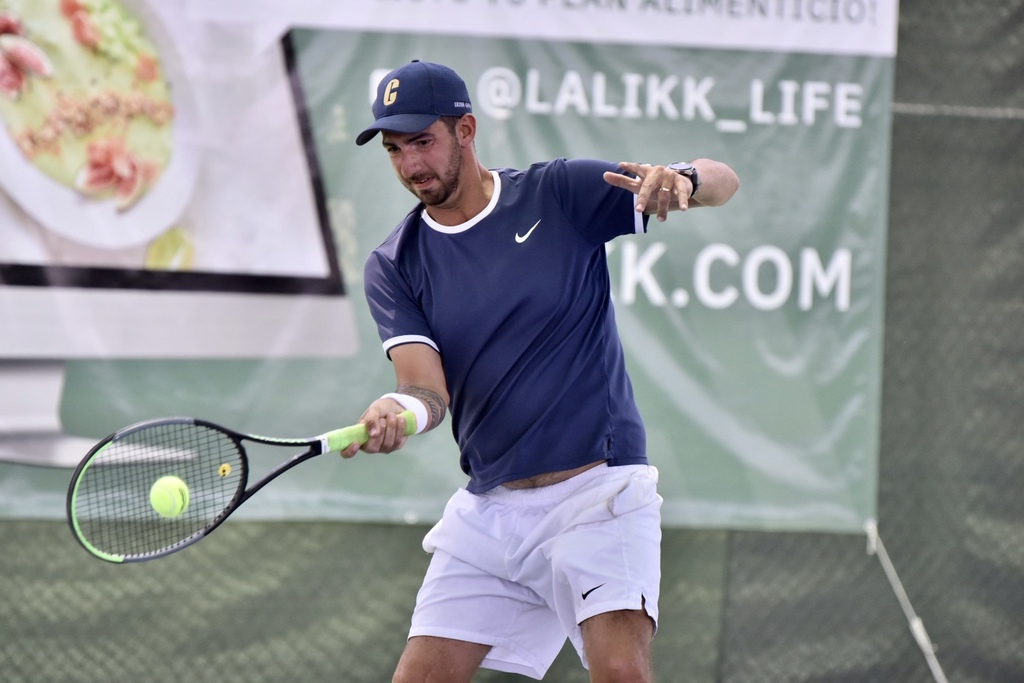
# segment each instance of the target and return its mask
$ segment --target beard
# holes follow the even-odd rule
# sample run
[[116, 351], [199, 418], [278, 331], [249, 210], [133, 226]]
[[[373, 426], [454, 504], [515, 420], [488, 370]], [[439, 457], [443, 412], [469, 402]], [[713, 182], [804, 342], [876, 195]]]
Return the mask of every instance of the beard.
[[[448, 201], [458, 188], [463, 155], [460, 145], [454, 143], [446, 165], [438, 174], [425, 173], [414, 176], [408, 180], [400, 177], [402, 184], [423, 203], [427, 206], [436, 206], [441, 205]], [[433, 177], [438, 180], [440, 187], [432, 189], [418, 189], [412, 183]]]

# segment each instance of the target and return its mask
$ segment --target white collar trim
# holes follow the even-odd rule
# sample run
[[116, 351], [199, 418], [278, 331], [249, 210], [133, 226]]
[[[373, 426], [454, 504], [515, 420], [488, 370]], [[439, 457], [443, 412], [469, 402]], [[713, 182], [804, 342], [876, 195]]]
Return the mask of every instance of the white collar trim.
[[479, 222], [492, 213], [499, 200], [501, 191], [501, 183], [500, 176], [497, 171], [492, 170], [490, 171], [494, 184], [494, 190], [491, 198], [488, 204], [481, 212], [462, 224], [450, 226], [441, 224], [433, 220], [427, 213], [425, 207], [421, 213], [421, 217], [428, 226], [439, 232], [447, 234], [456, 234], [464, 232], [475, 226]]

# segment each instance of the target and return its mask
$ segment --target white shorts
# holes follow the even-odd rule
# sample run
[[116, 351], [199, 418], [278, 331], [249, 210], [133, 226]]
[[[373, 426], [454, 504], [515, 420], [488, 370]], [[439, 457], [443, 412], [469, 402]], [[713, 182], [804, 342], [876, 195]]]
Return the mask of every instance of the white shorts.
[[423, 548], [434, 554], [417, 597], [409, 636], [434, 636], [492, 645], [482, 667], [541, 679], [569, 637], [586, 668], [580, 622], [608, 611], [644, 609], [657, 626], [660, 579], [661, 499], [657, 492], [657, 469], [646, 465], [610, 467], [602, 464], [562, 483], [535, 489], [513, 490], [501, 487], [477, 496], [461, 488], [448, 502], [441, 521], [424, 537]]

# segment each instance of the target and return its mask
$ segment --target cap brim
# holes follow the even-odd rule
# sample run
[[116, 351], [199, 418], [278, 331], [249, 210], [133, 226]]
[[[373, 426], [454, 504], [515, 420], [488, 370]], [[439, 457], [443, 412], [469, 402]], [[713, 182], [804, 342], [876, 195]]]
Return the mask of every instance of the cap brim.
[[414, 133], [425, 130], [442, 117], [438, 114], [397, 114], [390, 116], [386, 116], [379, 119], [370, 127], [361, 132], [356, 139], [356, 145], [362, 145], [370, 141], [378, 132], [383, 131], [406, 133]]

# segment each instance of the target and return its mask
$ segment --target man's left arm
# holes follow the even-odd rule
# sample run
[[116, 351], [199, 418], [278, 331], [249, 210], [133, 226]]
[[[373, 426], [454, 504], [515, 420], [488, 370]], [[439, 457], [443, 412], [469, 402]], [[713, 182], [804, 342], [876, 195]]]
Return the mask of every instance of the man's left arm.
[[[719, 206], [727, 202], [739, 188], [739, 180], [735, 172], [727, 165], [718, 161], [703, 158], [693, 160], [687, 164], [649, 165], [623, 161], [619, 165], [626, 174], [608, 172], [604, 173], [604, 180], [614, 186], [629, 190], [636, 195], [635, 207], [638, 212], [657, 216], [659, 221], [665, 221], [668, 211], [681, 210], [701, 206]], [[692, 172], [687, 169], [682, 172], [672, 169], [671, 165], [692, 167]]]

